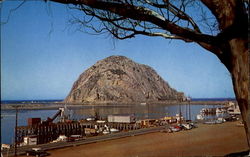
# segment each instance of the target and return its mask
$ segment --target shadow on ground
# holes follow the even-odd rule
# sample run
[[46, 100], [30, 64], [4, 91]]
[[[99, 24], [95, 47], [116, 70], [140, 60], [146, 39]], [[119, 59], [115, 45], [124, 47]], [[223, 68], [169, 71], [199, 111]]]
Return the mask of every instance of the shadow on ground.
[[224, 156], [226, 157], [249, 157], [250, 155], [250, 150], [245, 151], [241, 152], [231, 153]]

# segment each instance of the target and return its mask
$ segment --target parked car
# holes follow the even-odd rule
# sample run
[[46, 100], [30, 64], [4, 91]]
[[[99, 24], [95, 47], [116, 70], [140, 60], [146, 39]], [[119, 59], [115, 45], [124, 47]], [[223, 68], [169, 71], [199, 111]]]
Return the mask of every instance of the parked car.
[[226, 117], [225, 120], [226, 121], [234, 121], [238, 120], [236, 116], [228, 116], [230, 117]]
[[198, 126], [194, 123], [189, 123], [192, 127], [193, 128], [197, 128]]
[[72, 142], [86, 139], [81, 136], [83, 135], [71, 135], [71, 136], [67, 138], [67, 142]]
[[192, 125], [190, 124], [182, 124], [184, 130], [191, 130], [192, 129]]
[[41, 157], [50, 155], [50, 154], [40, 148], [32, 148], [32, 150], [27, 150], [26, 153], [27, 156], [31, 155], [32, 156]]
[[181, 127], [176, 125], [177, 126], [170, 126], [169, 129], [173, 132], [177, 132], [181, 130]]

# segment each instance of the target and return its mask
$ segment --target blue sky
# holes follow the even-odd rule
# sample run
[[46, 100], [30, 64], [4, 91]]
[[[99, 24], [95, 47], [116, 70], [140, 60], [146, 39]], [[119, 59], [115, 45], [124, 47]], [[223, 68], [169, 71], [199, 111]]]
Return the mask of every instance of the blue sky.
[[[62, 99], [66, 97], [70, 90], [74, 82], [82, 72], [100, 60], [112, 55], [121, 55], [126, 56], [139, 63], [146, 64], [154, 68], [171, 86], [179, 91], [183, 91], [187, 95], [197, 98], [234, 97], [233, 89], [230, 74], [216, 56], [195, 44], [186, 43], [181, 41], [168, 40], [158, 37], [153, 37], [137, 36], [136, 38], [125, 40], [118, 40], [112, 39], [108, 34], [100, 35], [91, 35], [76, 31], [75, 27], [68, 24], [70, 17], [69, 12], [65, 6], [60, 4], [29, 1], [25, 3], [15, 11], [11, 13], [7, 24], [1, 25], [1, 100], [29, 99]], [[17, 1], [13, 2], [3, 1], [1, 11], [2, 17], [1, 22], [6, 21], [10, 11], [21, 3]]]

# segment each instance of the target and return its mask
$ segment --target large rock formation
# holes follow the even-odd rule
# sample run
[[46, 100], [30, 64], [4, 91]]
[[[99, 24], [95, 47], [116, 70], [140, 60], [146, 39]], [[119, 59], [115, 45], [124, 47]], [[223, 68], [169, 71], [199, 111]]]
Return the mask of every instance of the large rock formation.
[[145, 102], [152, 101], [171, 100], [182, 99], [184, 96], [184, 94], [178, 92], [174, 89], [169, 86], [152, 68], [146, 65], [136, 63], [133, 61], [123, 56], [111, 56], [98, 62], [94, 65], [81, 74], [78, 79], [74, 84], [68, 96], [66, 97], [65, 102], [73, 103], [90, 102]]

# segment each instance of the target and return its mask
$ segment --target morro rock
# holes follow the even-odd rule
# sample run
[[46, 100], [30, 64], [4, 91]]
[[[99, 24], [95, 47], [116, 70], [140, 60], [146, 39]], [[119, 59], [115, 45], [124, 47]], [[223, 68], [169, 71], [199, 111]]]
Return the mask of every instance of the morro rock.
[[183, 99], [185, 94], [178, 92], [172, 88], [157, 74], [155, 70], [150, 67], [146, 65], [136, 63], [130, 59], [126, 57], [122, 56], [111, 56], [98, 62], [94, 65], [81, 74], [78, 79], [74, 84], [68, 96], [66, 97], [65, 102], [71, 103], [94, 102], [144, 102], [155, 101], [172, 100]]

